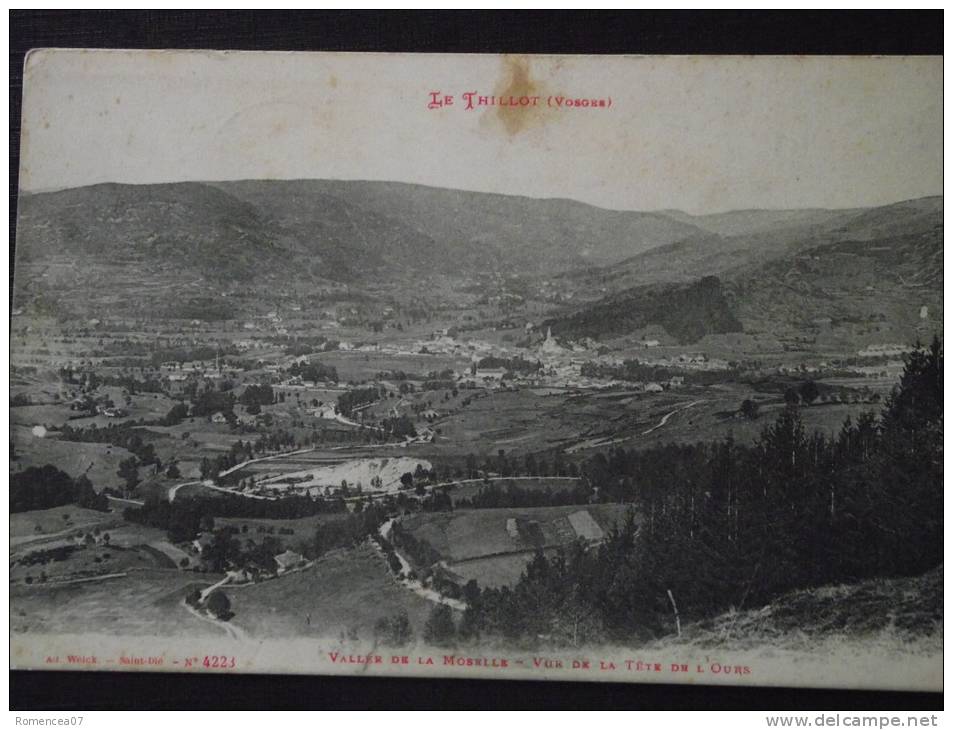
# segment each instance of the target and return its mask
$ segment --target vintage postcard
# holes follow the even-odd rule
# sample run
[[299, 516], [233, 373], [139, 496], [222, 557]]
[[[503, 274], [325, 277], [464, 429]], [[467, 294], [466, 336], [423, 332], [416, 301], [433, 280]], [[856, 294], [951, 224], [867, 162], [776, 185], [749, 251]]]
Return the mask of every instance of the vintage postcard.
[[217, 673], [297, 673], [915, 689], [942, 689], [942, 62], [938, 57], [599, 57], [38, 50], [26, 59], [10, 357], [10, 600], [13, 668]]

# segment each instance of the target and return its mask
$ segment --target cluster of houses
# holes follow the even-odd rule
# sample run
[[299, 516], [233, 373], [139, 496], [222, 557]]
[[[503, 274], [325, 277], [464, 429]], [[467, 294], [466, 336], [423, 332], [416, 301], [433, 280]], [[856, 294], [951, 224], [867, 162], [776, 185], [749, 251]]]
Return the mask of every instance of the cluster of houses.
[[[303, 555], [287, 548], [282, 552], [273, 556], [275, 567], [272, 576], [280, 576], [291, 571], [307, 567], [310, 563]], [[230, 583], [244, 583], [259, 580], [264, 576], [262, 572], [258, 567], [234, 565], [227, 573]], [[194, 556], [201, 558], [204, 551], [214, 542], [214, 534], [207, 532], [203, 532], [191, 542], [190, 551]], [[265, 570], [264, 575], [269, 573]]]
[[126, 417], [127, 413], [124, 409], [117, 407], [111, 406], [97, 405], [96, 410], [98, 414], [110, 418]]
[[205, 383], [212, 383], [212, 387], [216, 386], [218, 382], [224, 380], [226, 376], [217, 362], [213, 367], [201, 362], [187, 362], [169, 361], [161, 364], [159, 370], [167, 386], [170, 395], [175, 396], [185, 394], [193, 384], [197, 387], [203, 387]]
[[[109, 418], [118, 418], [128, 416], [128, 412], [121, 408], [116, 406], [110, 401], [104, 398], [102, 402], [97, 402], [92, 407], [96, 415], [100, 415]], [[90, 400], [80, 397], [74, 397], [68, 404], [70, 411], [88, 411], [91, 407]]]

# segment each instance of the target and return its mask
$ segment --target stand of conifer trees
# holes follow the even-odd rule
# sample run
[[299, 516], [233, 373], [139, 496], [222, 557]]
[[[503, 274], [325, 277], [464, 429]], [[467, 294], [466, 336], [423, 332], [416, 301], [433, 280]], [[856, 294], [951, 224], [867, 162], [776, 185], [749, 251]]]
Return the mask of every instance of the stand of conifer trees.
[[676, 631], [668, 590], [677, 602], [682, 623], [706, 618], [733, 607], [740, 610], [761, 606], [791, 590], [876, 577], [914, 576], [942, 563], [942, 350], [936, 338], [930, 348], [917, 347], [906, 358], [905, 372], [878, 419], [872, 412], [845, 422], [836, 437], [807, 433], [797, 406], [788, 406], [751, 447], [737, 444], [731, 438], [708, 444], [660, 447], [640, 452], [615, 451], [594, 456], [582, 468], [591, 483], [600, 485], [601, 499], [633, 503], [629, 519], [612, 530], [602, 545], [588, 551], [578, 544], [550, 559], [537, 555], [515, 588], [485, 589], [471, 603], [463, 622], [470, 634], [485, 632], [534, 641], [540, 637], [571, 644], [595, 640], [635, 641]]

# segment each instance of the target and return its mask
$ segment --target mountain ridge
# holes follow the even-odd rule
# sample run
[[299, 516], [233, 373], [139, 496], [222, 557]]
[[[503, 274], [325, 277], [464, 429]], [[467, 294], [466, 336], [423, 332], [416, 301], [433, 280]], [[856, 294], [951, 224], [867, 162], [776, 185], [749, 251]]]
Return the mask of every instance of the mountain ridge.
[[[729, 303], [742, 282], [775, 261], [788, 261], [810, 250], [853, 241], [855, 249], [889, 245], [895, 240], [918, 255], [917, 267], [903, 266], [905, 276], [936, 283], [936, 236], [942, 233], [942, 197], [914, 199], [876, 208], [840, 210], [741, 211], [695, 216], [677, 211], [614, 211], [563, 198], [543, 199], [437, 188], [409, 183], [323, 180], [244, 181], [131, 184], [109, 183], [21, 195], [18, 213], [14, 292], [19, 303], [52, 296], [76, 301], [89, 296], [123, 304], [150, 291], [156, 312], [176, 310], [182, 297], [212, 297], [235, 292], [291, 297], [318, 284], [349, 287], [412, 281], [434, 274], [470, 279], [489, 272], [562, 282], [582, 303], [647, 285], [688, 284], [710, 275], [723, 280]], [[104, 298], [104, 282], [113, 290]], [[875, 265], [881, 275], [890, 268]]]
[[[683, 343], [692, 343], [705, 335], [745, 331], [770, 336], [806, 336], [825, 340], [858, 341], [871, 335], [883, 340], [915, 339], [922, 329], [934, 328], [942, 321], [943, 235], [941, 198], [915, 200], [851, 214], [848, 218], [806, 231], [788, 232], [751, 251], [751, 237], [718, 237], [719, 246], [711, 251], [711, 239], [686, 241], [662, 247], [603, 269], [567, 274], [566, 285], [608, 291], [601, 298], [579, 304], [546, 322], [554, 332], [577, 338], [621, 336], [654, 324]], [[659, 284], [659, 271], [667, 273], [667, 284]], [[719, 282], [717, 286], [698, 286], [707, 281]]]

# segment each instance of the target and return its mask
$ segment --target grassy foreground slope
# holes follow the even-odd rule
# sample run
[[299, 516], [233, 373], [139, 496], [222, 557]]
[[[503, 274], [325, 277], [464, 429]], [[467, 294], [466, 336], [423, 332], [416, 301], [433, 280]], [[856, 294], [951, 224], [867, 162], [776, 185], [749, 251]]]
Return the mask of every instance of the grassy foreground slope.
[[868, 580], [854, 584], [832, 585], [788, 593], [761, 608], [723, 613], [713, 618], [683, 627], [681, 636], [669, 636], [657, 642], [660, 647], [692, 646], [702, 648], [758, 649], [768, 646], [778, 649], [811, 650], [824, 643], [849, 645], [855, 643], [868, 645], [881, 644], [887, 649], [902, 646], [914, 651], [919, 645], [925, 650], [939, 650], [942, 640], [943, 594], [943, 570], [942, 565], [918, 577]]

